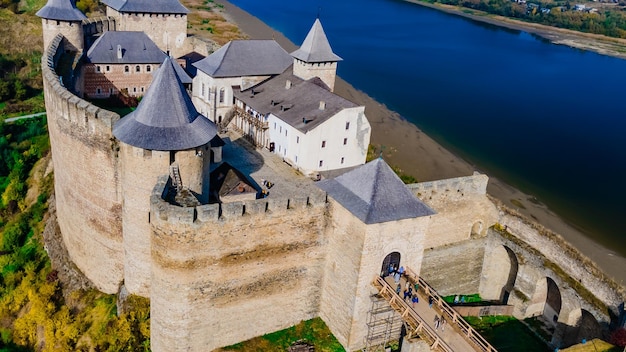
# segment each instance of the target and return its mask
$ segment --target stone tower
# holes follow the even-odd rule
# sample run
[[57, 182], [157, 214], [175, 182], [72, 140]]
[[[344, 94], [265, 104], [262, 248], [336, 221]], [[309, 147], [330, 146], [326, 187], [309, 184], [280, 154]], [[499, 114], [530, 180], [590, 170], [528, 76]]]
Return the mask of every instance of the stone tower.
[[336, 75], [337, 63], [343, 59], [333, 52], [320, 22], [317, 18], [299, 49], [290, 54], [294, 59], [293, 70], [293, 74], [305, 80], [315, 77], [319, 77], [329, 88], [332, 93], [334, 89]]
[[172, 195], [172, 201], [186, 202], [193, 206], [207, 203], [209, 194], [210, 142], [217, 134], [215, 124], [197, 112], [177, 74], [173, 61], [167, 57], [157, 72], [151, 85], [143, 99], [135, 111], [118, 121], [113, 128], [113, 134], [120, 142], [121, 185], [123, 206], [122, 216], [123, 239], [125, 252], [124, 275], [125, 284], [129, 292], [148, 297], [150, 287], [150, 195], [159, 175], [170, 174], [177, 194]]
[[164, 0], [154, 1], [132, 0], [104, 0], [103, 3], [107, 4], [106, 15], [115, 18], [117, 26], [117, 30], [124, 31], [143, 31], [156, 43], [159, 48], [170, 55], [175, 58], [182, 56], [188, 52], [183, 45], [187, 36], [187, 15], [190, 11], [182, 5], [179, 0]]
[[52, 40], [59, 33], [63, 35], [66, 41], [65, 46], [65, 50], [76, 51], [82, 51], [84, 46], [82, 22], [86, 17], [81, 11], [76, 8], [74, 1], [70, 0], [48, 0], [47, 4], [35, 14], [42, 18], [43, 38], [44, 48], [47, 48]]

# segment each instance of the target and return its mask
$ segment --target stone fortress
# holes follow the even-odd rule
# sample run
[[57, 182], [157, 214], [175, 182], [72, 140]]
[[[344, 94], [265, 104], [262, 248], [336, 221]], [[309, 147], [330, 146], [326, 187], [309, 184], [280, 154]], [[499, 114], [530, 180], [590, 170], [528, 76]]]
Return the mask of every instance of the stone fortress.
[[[368, 334], [367, 319], [375, 289], [371, 283], [390, 262], [409, 268], [444, 295], [479, 293], [482, 298], [509, 305], [517, 318], [540, 317], [552, 333], [551, 346], [564, 347], [585, 338], [604, 337], [623, 311], [624, 291], [569, 245], [486, 195], [487, 177], [480, 174], [405, 186], [381, 158], [363, 165], [365, 156], [340, 176], [315, 182], [289, 167], [284, 156], [271, 148], [272, 134], [259, 136], [255, 128], [272, 130], [271, 121], [245, 119], [245, 114], [267, 111], [273, 118], [294, 107], [292, 103], [255, 105], [256, 93], [275, 91], [272, 81], [287, 89], [293, 84], [322, 86], [330, 103], [338, 56], [321, 64], [313, 59], [318, 51], [328, 57], [329, 43], [307, 38], [293, 58], [293, 66], [264, 68], [265, 72], [238, 73], [236, 78], [196, 75], [190, 90], [176, 59], [195, 50], [215, 63], [210, 44], [186, 35], [188, 10], [175, 0], [152, 2], [137, 0], [107, 0], [107, 17], [88, 19], [68, 0], [51, 0], [38, 12], [44, 27], [43, 81], [55, 177], [56, 209], [63, 240], [73, 262], [102, 291], [110, 294], [125, 291], [151, 299], [151, 348], [155, 351], [208, 351], [290, 326], [319, 315], [348, 352], [363, 348]], [[89, 48], [107, 32], [143, 31], [167, 57], [146, 76], [146, 93], [137, 109], [124, 118], [84, 100], [91, 73], [108, 72], [107, 63], [89, 63]], [[354, 114], [340, 114], [339, 130], [360, 131], [351, 137], [367, 148], [370, 127], [359, 107], [346, 105]], [[121, 75], [148, 71], [146, 64], [126, 61], [124, 48], [110, 45], [113, 61], [120, 60]], [[276, 179], [287, 174], [267, 195], [259, 192], [266, 180]], [[217, 133], [226, 126], [240, 131], [253, 145], [239, 141], [236, 133]], [[314, 111], [327, 113], [334, 106], [318, 99]], [[309, 35], [324, 34], [318, 20]], [[233, 165], [233, 171], [215, 174], [224, 165]], [[289, 132], [307, 134], [300, 125]], [[215, 86], [221, 77], [229, 86]], [[321, 66], [322, 78], [313, 74]]]

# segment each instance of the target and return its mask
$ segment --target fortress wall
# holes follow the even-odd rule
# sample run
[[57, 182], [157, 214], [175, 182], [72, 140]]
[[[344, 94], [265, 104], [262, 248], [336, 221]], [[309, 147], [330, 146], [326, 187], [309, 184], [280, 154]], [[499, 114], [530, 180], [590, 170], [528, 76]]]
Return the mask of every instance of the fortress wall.
[[43, 39], [44, 48], [48, 47], [58, 34], [62, 34], [65, 38], [67, 47], [65, 49], [73, 51], [83, 51], [83, 32], [80, 22], [69, 22], [46, 19], [42, 19]]
[[89, 48], [95, 39], [93, 36], [107, 31], [116, 31], [116, 23], [114, 18], [103, 16], [98, 17], [83, 19], [82, 26], [84, 37], [85, 48]]
[[470, 294], [479, 293], [480, 287], [480, 282], [486, 243], [486, 238], [467, 239], [468, 240], [434, 248], [425, 248], [424, 255], [420, 275], [442, 296], [454, 294]]
[[42, 69], [47, 115], [55, 177], [55, 189], [58, 220], [64, 241], [72, 260], [101, 291], [108, 293], [116, 292], [123, 275], [122, 261], [123, 255], [121, 229], [121, 198], [119, 193], [117, 147], [113, 141], [111, 131], [113, 123], [119, 119], [119, 115], [99, 108], [75, 96], [62, 86], [54, 68], [58, 57], [64, 49], [61, 44], [64, 37], [58, 35], [46, 50], [42, 59]]
[[148, 297], [150, 292], [150, 243], [151, 229], [149, 221], [150, 213], [150, 196], [159, 175], [169, 173], [170, 151], [148, 151], [120, 142], [121, 180], [123, 203], [123, 232], [125, 257], [124, 258], [124, 284], [130, 293]]
[[306, 201], [280, 200], [268, 202], [269, 198], [223, 206], [222, 216], [218, 218], [219, 205], [210, 205], [193, 208], [181, 208], [166, 203], [161, 198], [166, 183], [165, 178], [161, 178], [151, 198], [152, 249], [151, 336], [152, 349], [156, 351], [205, 351], [285, 328], [318, 315], [319, 311], [323, 265], [326, 249], [325, 229], [326, 208], [323, 196], [306, 206]]
[[486, 197], [487, 175], [475, 174], [476, 175], [408, 185], [409, 189], [420, 199], [437, 212], [430, 223], [424, 248], [433, 248], [467, 240], [472, 236], [484, 236], [488, 227], [496, 222], [498, 215], [497, 210], [491, 201]]
[[336, 79], [337, 62], [332, 62], [314, 63], [310, 64], [300, 60], [294, 58], [293, 69], [293, 74], [305, 80], [310, 79], [314, 77], [318, 77], [329, 87], [331, 92], [334, 91], [334, 87]]
[[599, 267], [560, 236], [525, 218], [514, 211], [498, 202], [500, 213], [499, 223], [507, 228], [502, 232], [505, 236], [509, 236], [512, 241], [518, 242], [533, 249], [545, 257], [544, 263], [539, 264], [540, 267], [560, 268], [555, 270], [561, 271], [563, 276], [570, 277], [569, 285], [582, 287], [598, 300], [616, 313], [618, 305], [626, 300], [626, 292], [623, 287], [616, 283], [604, 273]]
[[[348, 350], [351, 340], [351, 331], [353, 327], [353, 319], [359, 282], [358, 271], [361, 265], [361, 260], [366, 233], [366, 225], [355, 217], [347, 210], [337, 202], [329, 198], [330, 223], [327, 229], [328, 252], [326, 261], [324, 265], [324, 277], [321, 295], [320, 317], [324, 320], [339, 342]], [[377, 273], [371, 273], [372, 279]], [[366, 287], [373, 287], [368, 283]]]

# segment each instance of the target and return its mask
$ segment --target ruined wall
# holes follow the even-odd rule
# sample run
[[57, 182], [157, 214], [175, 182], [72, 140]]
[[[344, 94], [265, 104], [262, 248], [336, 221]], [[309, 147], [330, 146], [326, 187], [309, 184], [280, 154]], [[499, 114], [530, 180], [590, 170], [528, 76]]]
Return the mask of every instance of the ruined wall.
[[215, 204], [189, 208], [176, 207], [164, 202], [161, 197], [166, 181], [162, 177], [152, 196], [151, 219], [152, 229], [151, 343], [153, 351], [206, 351], [285, 328], [318, 315], [326, 240], [324, 236], [326, 209], [325, 197], [321, 191], [308, 197], [295, 197], [291, 199], [267, 199], [220, 204]]
[[415, 195], [437, 212], [428, 230], [425, 248], [433, 248], [467, 240], [472, 236], [484, 236], [488, 227], [492, 225], [497, 221], [498, 215], [496, 208], [486, 195], [486, 189], [489, 178], [485, 175], [475, 173], [473, 176], [455, 178], [414, 184], [408, 186]]
[[59, 35], [52, 40], [51, 44], [46, 50], [42, 59], [42, 68], [44, 92], [55, 177], [55, 190], [58, 219], [65, 244], [72, 260], [101, 291], [108, 293], [116, 292], [123, 275], [122, 261], [123, 255], [121, 229], [121, 197], [119, 192], [117, 146], [113, 139], [111, 131], [114, 123], [119, 119], [119, 115], [99, 108], [77, 97], [62, 86], [54, 68], [58, 54], [64, 50], [60, 45], [63, 37]]

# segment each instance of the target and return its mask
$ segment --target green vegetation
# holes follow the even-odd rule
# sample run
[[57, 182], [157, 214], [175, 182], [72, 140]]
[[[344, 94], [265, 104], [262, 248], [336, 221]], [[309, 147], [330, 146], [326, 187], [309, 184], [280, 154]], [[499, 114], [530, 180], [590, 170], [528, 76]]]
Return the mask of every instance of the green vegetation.
[[615, 7], [604, 6], [595, 2], [593, 6], [601, 6], [597, 12], [591, 12], [586, 9], [576, 10], [573, 4], [566, 0], [529, 0], [528, 3], [508, 0], [420, 0], [426, 2], [457, 6], [474, 10], [482, 11], [487, 13], [555, 27], [564, 28], [583, 32], [606, 35], [611, 37], [626, 38], [626, 13], [624, 13], [624, 4], [621, 0]]
[[547, 345], [528, 329], [528, 327], [512, 316], [485, 316], [481, 317], [465, 317], [463, 318], [500, 352], [520, 352], [533, 351], [537, 352], [546, 351], [550, 351]]
[[[38, 166], [42, 157], [49, 162], [49, 145], [45, 118], [41, 117], [8, 124], [0, 123], [0, 322], [0, 351], [27, 351], [35, 349], [45, 351], [87, 351], [91, 350], [144, 351], [149, 349], [149, 303], [147, 299], [131, 296], [126, 303], [129, 308], [117, 317], [116, 296], [103, 294], [94, 290], [70, 292], [70, 288], [62, 286], [43, 246], [42, 234], [47, 207], [47, 200], [52, 188], [52, 174], [44, 175], [45, 164]], [[38, 196], [29, 195], [28, 190], [35, 190]]]
[[[479, 294], [472, 294], [468, 295], [458, 295], [459, 297], [459, 304], [468, 303], [483, 303], [482, 299]], [[449, 295], [449, 296], [442, 297], [444, 301], [450, 304], [454, 304], [454, 300], [457, 295]], [[460, 302], [462, 301], [463, 303]]]
[[301, 323], [287, 329], [272, 333], [220, 349], [219, 351], [254, 351], [258, 352], [267, 351], [284, 351], [290, 346], [297, 343], [307, 343], [315, 347], [315, 351], [322, 352], [340, 352], [345, 351], [341, 345], [332, 334], [322, 319], [318, 317]]
[[[370, 144], [368, 147], [366, 158], [366, 162], [371, 161], [379, 157], [382, 157], [384, 153], [382, 152], [385, 150], [385, 146], [377, 146]], [[396, 166], [391, 166], [392, 169], [405, 184], [411, 184], [419, 182], [414, 176], [404, 173], [400, 167]], [[389, 153], [385, 156], [389, 157], [392, 155]]]

